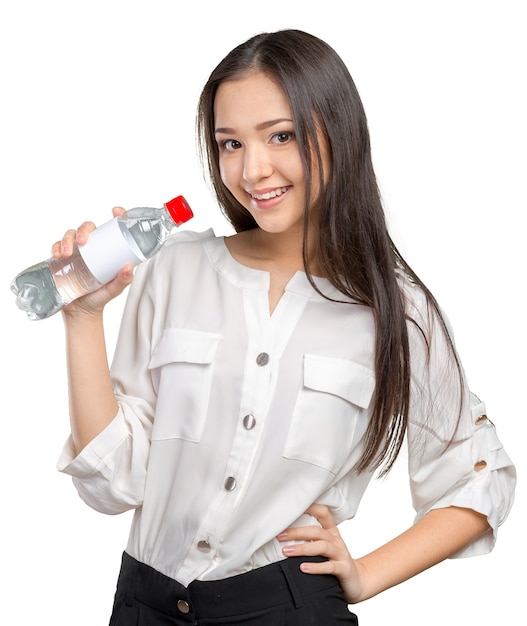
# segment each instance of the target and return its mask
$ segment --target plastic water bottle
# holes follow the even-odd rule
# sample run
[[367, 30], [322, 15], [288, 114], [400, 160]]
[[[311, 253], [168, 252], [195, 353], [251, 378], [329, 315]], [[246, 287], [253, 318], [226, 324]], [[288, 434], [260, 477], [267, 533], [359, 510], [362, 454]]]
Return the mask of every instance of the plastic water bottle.
[[48, 318], [56, 313], [72, 301], [97, 289], [113, 279], [121, 268], [127, 264], [137, 265], [155, 254], [163, 245], [173, 227], [178, 226], [192, 218], [193, 214], [187, 202], [181, 195], [165, 204], [162, 208], [134, 208], [102, 225], [91, 233], [86, 244], [80, 246], [74, 245], [73, 253], [70, 257], [52, 258], [32, 266], [17, 275], [11, 284], [11, 290], [15, 293], [17, 306], [25, 311], [29, 320], [40, 320]]

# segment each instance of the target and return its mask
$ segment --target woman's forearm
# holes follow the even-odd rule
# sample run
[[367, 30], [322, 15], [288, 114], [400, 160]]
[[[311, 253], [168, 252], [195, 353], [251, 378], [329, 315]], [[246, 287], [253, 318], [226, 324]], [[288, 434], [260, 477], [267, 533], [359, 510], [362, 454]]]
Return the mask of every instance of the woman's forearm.
[[77, 454], [112, 421], [117, 412], [118, 408], [111, 384], [102, 317], [102, 312], [98, 315], [65, 315], [66, 349], [68, 372], [70, 415], [72, 438]]
[[470, 509], [455, 507], [449, 507], [432, 510], [406, 531], [380, 548], [355, 561], [362, 571], [364, 584], [363, 593], [353, 602], [359, 602], [375, 595], [408, 579], [451, 556], [490, 529], [486, 517]]

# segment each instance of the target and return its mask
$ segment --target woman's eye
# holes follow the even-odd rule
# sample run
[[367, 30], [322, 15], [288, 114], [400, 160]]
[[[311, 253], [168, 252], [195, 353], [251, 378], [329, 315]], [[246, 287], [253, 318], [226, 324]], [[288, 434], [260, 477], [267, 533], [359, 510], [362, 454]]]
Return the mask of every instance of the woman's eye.
[[230, 139], [229, 140], [225, 140], [221, 142], [220, 147], [226, 151], [230, 152], [239, 149], [241, 146], [240, 142], [236, 140]]
[[294, 135], [294, 133], [290, 132], [281, 132], [274, 134], [272, 137], [272, 141], [275, 143], [279, 144], [283, 144], [287, 143], [293, 139]]

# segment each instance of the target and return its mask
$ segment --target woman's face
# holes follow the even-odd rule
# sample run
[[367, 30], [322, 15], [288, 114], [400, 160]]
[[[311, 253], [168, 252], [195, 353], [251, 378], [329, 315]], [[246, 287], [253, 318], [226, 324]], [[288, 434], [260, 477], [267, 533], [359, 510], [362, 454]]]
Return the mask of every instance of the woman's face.
[[264, 73], [256, 72], [239, 79], [227, 81], [221, 84], [217, 92], [214, 105], [215, 135], [219, 148], [219, 167], [223, 183], [252, 216], [260, 228], [271, 233], [281, 233], [293, 230], [302, 231], [306, 191], [305, 176], [301, 156], [295, 136], [292, 114], [288, 100], [282, 89]]

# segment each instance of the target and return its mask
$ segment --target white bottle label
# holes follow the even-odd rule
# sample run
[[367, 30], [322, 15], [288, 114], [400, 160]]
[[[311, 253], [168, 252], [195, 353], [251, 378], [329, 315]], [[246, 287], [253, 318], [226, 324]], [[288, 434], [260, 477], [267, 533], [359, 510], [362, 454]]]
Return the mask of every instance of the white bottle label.
[[100, 226], [91, 233], [86, 244], [79, 247], [79, 251], [88, 268], [94, 276], [101, 284], [105, 284], [112, 280], [123, 266], [130, 264], [136, 265], [145, 260], [139, 249], [131, 237], [126, 237], [123, 225], [115, 218]]

